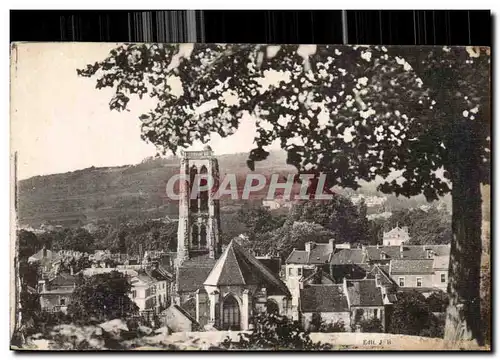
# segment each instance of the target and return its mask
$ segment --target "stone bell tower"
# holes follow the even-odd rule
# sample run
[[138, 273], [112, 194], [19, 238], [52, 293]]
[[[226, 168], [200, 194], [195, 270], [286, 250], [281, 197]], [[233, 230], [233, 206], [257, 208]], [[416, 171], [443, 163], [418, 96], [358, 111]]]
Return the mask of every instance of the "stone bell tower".
[[[206, 146], [202, 151], [182, 151], [180, 171], [190, 183], [181, 180], [180, 186], [178, 238], [177, 253], [177, 266], [181, 265], [183, 261], [198, 255], [208, 254], [210, 258], [214, 259], [218, 258], [221, 252], [220, 233], [220, 218], [219, 201], [213, 197], [215, 191], [207, 190], [202, 190], [207, 183], [206, 175], [210, 174], [213, 180], [213, 189], [217, 189], [219, 182], [219, 171], [218, 162], [210, 147]], [[199, 181], [198, 187], [193, 182]]]

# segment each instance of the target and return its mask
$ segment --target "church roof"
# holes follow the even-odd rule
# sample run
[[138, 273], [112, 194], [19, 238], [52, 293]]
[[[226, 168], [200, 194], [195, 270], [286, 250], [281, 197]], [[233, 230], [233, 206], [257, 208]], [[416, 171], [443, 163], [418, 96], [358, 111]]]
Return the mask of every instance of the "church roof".
[[182, 292], [193, 292], [203, 287], [203, 283], [209, 273], [216, 263], [214, 259], [209, 258], [207, 255], [192, 258], [183, 262], [181, 266], [178, 268], [177, 277], [177, 284], [178, 288], [177, 291]]
[[285, 284], [252, 255], [240, 246], [234, 239], [227, 247], [219, 259], [206, 279], [203, 285], [210, 285], [214, 286], [225, 285], [256, 285], [266, 287], [268, 294], [282, 294], [289, 295], [289, 292]]

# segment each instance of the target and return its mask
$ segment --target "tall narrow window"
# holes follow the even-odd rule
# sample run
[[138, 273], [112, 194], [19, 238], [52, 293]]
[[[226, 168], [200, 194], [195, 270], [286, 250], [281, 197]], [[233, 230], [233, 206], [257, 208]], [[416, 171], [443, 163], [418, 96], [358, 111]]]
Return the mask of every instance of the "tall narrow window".
[[197, 172], [197, 168], [193, 165], [190, 170], [190, 181], [189, 185], [190, 189], [190, 210], [195, 213], [198, 212], [198, 194], [196, 194], [192, 193], [194, 187], [196, 190], [196, 188], [197, 187], [193, 186], [196, 179]]
[[236, 299], [230, 294], [223, 302], [223, 309], [222, 326], [223, 330], [240, 330], [240, 312], [238, 303]]
[[202, 248], [206, 248], [207, 246], [207, 234], [206, 227], [205, 225], [201, 225], [200, 228], [200, 247]]
[[202, 175], [200, 179], [200, 189], [205, 189], [200, 192], [200, 211], [208, 211], [208, 191], [210, 190], [206, 190], [206, 189], [208, 182], [207, 175], [208, 171], [205, 165], [204, 167], [204, 164], [201, 168], [200, 173]]
[[416, 286], [418, 287], [422, 287], [422, 279], [421, 277], [417, 277], [416, 280]]
[[441, 274], [441, 283], [445, 283], [446, 281], [446, 274], [442, 273], [444, 274]]
[[400, 287], [404, 287], [405, 285], [405, 278], [403, 277], [399, 277], [399, 285]]
[[195, 223], [192, 227], [191, 233], [191, 237], [192, 241], [191, 240], [192, 246], [192, 247], [197, 248], [199, 244], [199, 234], [198, 227]]
[[378, 309], [374, 309], [374, 317], [377, 318], [378, 318]]

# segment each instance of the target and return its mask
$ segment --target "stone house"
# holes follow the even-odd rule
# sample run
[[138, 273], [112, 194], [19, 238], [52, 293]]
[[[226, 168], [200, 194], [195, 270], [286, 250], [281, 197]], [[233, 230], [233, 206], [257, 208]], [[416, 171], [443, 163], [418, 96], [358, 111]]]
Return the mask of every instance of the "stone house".
[[68, 305], [71, 301], [71, 297], [77, 285], [77, 276], [65, 273], [61, 273], [51, 279], [43, 279], [38, 282], [38, 289], [40, 305], [42, 311], [55, 312], [61, 312], [66, 313]]
[[385, 306], [390, 305], [388, 302], [384, 302], [381, 286], [377, 284], [376, 280], [368, 279], [364, 279], [362, 280], [344, 280], [343, 285], [343, 289], [346, 296], [350, 311], [350, 322], [353, 331], [361, 320], [369, 320], [373, 318], [377, 318], [381, 320], [383, 329], [385, 332], [386, 318]]
[[300, 291], [300, 319], [303, 326], [306, 330], [314, 330], [311, 324], [316, 313], [324, 324], [334, 324], [338, 322], [343, 322], [347, 332], [350, 328], [351, 319], [349, 305], [342, 284], [314, 284], [305, 286]]

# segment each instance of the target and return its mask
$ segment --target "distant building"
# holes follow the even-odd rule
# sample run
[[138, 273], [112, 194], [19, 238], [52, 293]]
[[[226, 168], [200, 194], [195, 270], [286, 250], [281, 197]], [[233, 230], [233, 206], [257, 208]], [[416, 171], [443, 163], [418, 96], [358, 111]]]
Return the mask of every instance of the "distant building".
[[42, 249], [28, 258], [28, 263], [38, 263], [41, 274], [41, 277], [45, 279], [57, 274], [58, 268], [61, 262], [62, 257], [56, 252], [49, 250], [44, 246]]
[[77, 281], [77, 276], [65, 273], [61, 273], [51, 280], [40, 280], [38, 284], [38, 290], [41, 309], [42, 311], [55, 312], [61, 312], [66, 313], [67, 307], [71, 301], [72, 294], [76, 287]]
[[404, 243], [404, 244], [408, 244], [408, 243], [410, 239], [408, 229], [408, 227], [399, 227], [397, 226], [391, 230], [383, 233], [383, 245], [386, 246], [398, 246]]

